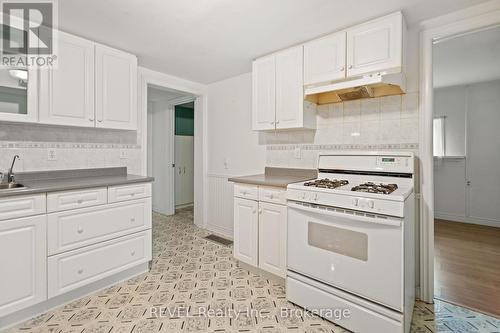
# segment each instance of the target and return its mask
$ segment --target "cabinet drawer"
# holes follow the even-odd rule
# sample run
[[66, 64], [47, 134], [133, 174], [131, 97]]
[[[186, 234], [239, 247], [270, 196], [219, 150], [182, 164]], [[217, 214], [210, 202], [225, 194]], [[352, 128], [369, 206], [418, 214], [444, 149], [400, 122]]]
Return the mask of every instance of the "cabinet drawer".
[[118, 203], [95, 207], [81, 209], [50, 214], [48, 216], [48, 254], [52, 255], [95, 243], [151, 228], [152, 213], [151, 202], [151, 198], [145, 198], [122, 203]]
[[259, 201], [274, 203], [281, 204], [286, 204], [286, 190], [284, 189], [272, 187], [260, 187], [259, 190]]
[[46, 194], [38, 194], [40, 195], [19, 196], [0, 198], [0, 220], [3, 220], [21, 217], [43, 214], [46, 212]]
[[69, 191], [56, 192], [47, 194], [47, 213], [55, 212], [73, 209], [93, 206], [105, 204], [107, 203], [107, 187], [102, 188], [97, 188], [85, 190]]
[[118, 202], [123, 201], [147, 197], [151, 197], [151, 183], [142, 183], [138, 184], [128, 185], [108, 187], [108, 203]]
[[234, 186], [234, 196], [253, 200], [258, 200], [258, 186], [254, 185], [241, 184], [237, 183]]
[[48, 262], [48, 298], [53, 297], [88, 284], [140, 264], [148, 262], [152, 257], [152, 237], [151, 230], [145, 231], [96, 245], [83, 248], [58, 255], [49, 257]]

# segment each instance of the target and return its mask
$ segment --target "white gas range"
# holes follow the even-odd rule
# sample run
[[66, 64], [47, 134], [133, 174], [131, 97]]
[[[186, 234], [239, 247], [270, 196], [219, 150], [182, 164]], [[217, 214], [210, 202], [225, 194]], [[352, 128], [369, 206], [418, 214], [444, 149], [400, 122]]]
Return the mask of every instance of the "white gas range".
[[[325, 317], [354, 332], [400, 333], [409, 332], [414, 302], [415, 282], [414, 278], [415, 252], [413, 175], [414, 171], [414, 156], [410, 153], [355, 153], [323, 154], [319, 155], [319, 179], [289, 185], [287, 189], [288, 211], [287, 282], [287, 298], [292, 302], [308, 309], [317, 311]], [[348, 309], [349, 317], [333, 318], [329, 315], [333, 309], [338, 310]]]

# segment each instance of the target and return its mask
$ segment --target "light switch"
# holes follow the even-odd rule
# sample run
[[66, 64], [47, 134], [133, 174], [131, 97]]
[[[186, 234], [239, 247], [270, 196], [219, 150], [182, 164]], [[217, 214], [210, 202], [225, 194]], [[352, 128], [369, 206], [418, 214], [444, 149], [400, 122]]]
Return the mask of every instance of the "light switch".
[[50, 161], [56, 161], [57, 159], [56, 149], [52, 148], [49, 148], [48, 151], [47, 156], [47, 160]]
[[297, 159], [301, 159], [301, 149], [302, 148], [298, 147], [294, 149], [294, 157]]

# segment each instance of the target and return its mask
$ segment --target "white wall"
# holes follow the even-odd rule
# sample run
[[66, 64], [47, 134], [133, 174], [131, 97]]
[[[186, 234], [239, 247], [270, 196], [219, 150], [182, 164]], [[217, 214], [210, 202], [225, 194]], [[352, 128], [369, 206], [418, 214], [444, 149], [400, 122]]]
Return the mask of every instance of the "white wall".
[[208, 173], [207, 182], [207, 214], [206, 227], [231, 239], [233, 235], [233, 186], [227, 180], [230, 176], [263, 173], [266, 161], [266, 146], [259, 142], [259, 134], [251, 130], [252, 85], [251, 74], [248, 73], [208, 85], [207, 142]]
[[465, 156], [466, 150], [465, 144], [466, 122], [466, 86], [456, 86], [437, 89], [434, 90], [434, 117], [445, 116], [445, 156]]
[[[478, 83], [470, 85], [436, 89], [435, 96], [435, 115], [447, 115], [445, 123], [447, 155], [466, 156], [461, 159], [436, 159], [434, 168], [435, 190], [435, 214], [437, 218], [461, 222], [500, 226], [500, 178], [497, 173], [500, 168], [500, 157], [497, 152], [500, 146], [500, 132], [497, 127], [500, 122], [500, 80], [498, 81]], [[466, 186], [467, 179], [471, 182], [471, 186]]]

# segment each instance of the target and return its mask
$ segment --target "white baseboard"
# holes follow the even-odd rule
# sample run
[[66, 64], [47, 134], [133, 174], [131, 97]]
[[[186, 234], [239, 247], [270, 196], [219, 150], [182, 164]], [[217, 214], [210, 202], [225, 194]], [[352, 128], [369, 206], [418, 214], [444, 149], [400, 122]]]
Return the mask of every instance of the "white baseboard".
[[149, 262], [146, 262], [95, 282], [77, 289], [55, 297], [29, 307], [10, 314], [0, 318], [0, 330], [2, 330], [14, 326], [27, 320], [47, 312], [51, 310], [98, 291], [127, 280], [131, 278], [149, 271]]
[[231, 240], [233, 240], [233, 230], [229, 230], [215, 225], [207, 224], [206, 226], [205, 224], [205, 229], [215, 234]]
[[463, 216], [456, 215], [445, 213], [439, 212], [435, 212], [435, 219], [439, 219], [458, 222], [465, 223], [480, 225], [495, 227], [500, 227], [500, 221], [481, 219]]

